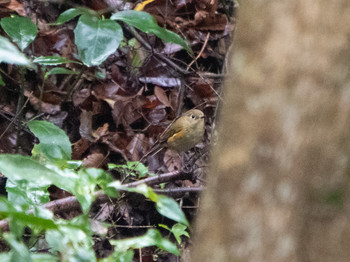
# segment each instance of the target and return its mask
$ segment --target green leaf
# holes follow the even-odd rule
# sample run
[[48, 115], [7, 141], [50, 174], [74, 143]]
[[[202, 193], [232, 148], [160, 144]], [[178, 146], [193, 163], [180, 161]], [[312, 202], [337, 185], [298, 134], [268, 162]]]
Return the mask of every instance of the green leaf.
[[46, 203], [50, 201], [49, 194], [47, 190], [49, 186], [42, 186], [41, 181], [35, 181], [29, 182], [25, 180], [17, 181], [13, 181], [8, 179], [6, 183], [6, 190], [8, 194], [8, 200], [12, 203], [17, 205], [26, 206], [24, 205], [31, 206], [40, 205]]
[[38, 57], [33, 60], [34, 63], [38, 63], [42, 65], [51, 66], [63, 64], [68, 63], [74, 63], [81, 64], [80, 62], [72, 60], [67, 59], [63, 57], [57, 56], [40, 56], [42, 57]]
[[70, 258], [66, 261], [87, 261], [92, 262], [96, 261], [95, 254], [93, 250], [93, 246], [92, 233], [90, 227], [91, 225], [86, 217], [80, 216], [68, 221], [60, 221], [60, 224], [58, 230], [50, 230], [46, 231], [46, 239], [48, 244], [53, 251], [60, 251], [61, 257]]
[[139, 193], [143, 195], [151, 200], [156, 203], [156, 208], [159, 213], [164, 216], [175, 221], [183, 224], [187, 226], [190, 225], [186, 218], [183, 212], [176, 201], [173, 199], [163, 195], [159, 195], [155, 193], [152, 189], [144, 184], [142, 184], [136, 187], [127, 187], [120, 184], [120, 181], [116, 181], [109, 184], [110, 187], [114, 187], [118, 190], [124, 190], [130, 192], [134, 192]]
[[0, 155], [0, 171], [8, 178], [13, 181], [28, 180], [26, 181], [39, 182], [43, 186], [50, 185], [53, 178], [60, 179], [57, 173], [46, 167], [28, 156], [14, 155], [8, 154]]
[[179, 244], [181, 244], [181, 236], [183, 235], [189, 238], [190, 237], [187, 231], [186, 232], [187, 226], [184, 225], [179, 223], [176, 223], [171, 229], [165, 225], [161, 224], [159, 224], [159, 226], [164, 228], [172, 232], [178, 243]]
[[25, 180], [29, 182], [29, 186], [35, 187], [42, 191], [45, 186], [53, 184], [67, 191], [72, 193], [75, 185], [78, 179], [77, 175], [72, 171], [68, 169], [62, 170], [57, 167], [58, 166], [48, 164], [44, 165], [35, 160], [30, 157], [26, 156], [5, 154], [0, 156], [0, 171], [13, 182], [18, 183], [21, 181]]
[[99, 65], [110, 55], [115, 52], [123, 38], [123, 33], [121, 28], [119, 24], [114, 21], [108, 19], [104, 20], [101, 20], [96, 17], [94, 17], [87, 15], [82, 15], [79, 19], [77, 26], [74, 31], [75, 35], [75, 40], [79, 53], [79, 55], [84, 64], [88, 66], [95, 66]]
[[115, 246], [115, 249], [120, 250], [137, 249], [150, 246], [156, 246], [160, 248], [176, 255], [179, 255], [180, 253], [177, 248], [173, 243], [166, 239], [162, 237], [161, 233], [158, 230], [154, 229], [149, 229], [145, 235], [139, 237], [131, 238], [123, 240], [110, 240], [111, 244]]
[[189, 52], [191, 52], [191, 49], [188, 43], [177, 34], [164, 28], [158, 26], [153, 16], [152, 16], [146, 12], [140, 11], [130, 10], [128, 11], [121, 11], [116, 13], [112, 15], [110, 19], [122, 21], [131, 26], [133, 26], [144, 32], [148, 34], [151, 33], [155, 35], [160, 38], [166, 42], [171, 42], [179, 45]]
[[139, 178], [143, 178], [143, 177], [147, 176], [148, 172], [148, 167], [142, 164], [141, 162], [137, 161], [130, 161], [128, 162], [127, 163], [127, 167], [131, 170], [135, 171], [138, 175]]
[[5, 262], [11, 262], [12, 252], [4, 252], [0, 254], [0, 261]]
[[11, 38], [20, 48], [22, 51], [34, 40], [38, 32], [37, 27], [29, 18], [16, 16], [12, 16], [10, 17], [2, 18], [1, 21], [1, 25], [4, 30]]
[[1, 74], [0, 76], [0, 86], [5, 86], [5, 82], [3, 80]]
[[5, 63], [21, 65], [28, 65], [31, 63], [30, 62], [23, 53], [20, 52], [15, 45], [12, 44], [7, 38], [0, 36], [0, 63], [5, 62]]
[[142, 178], [148, 175], [149, 174], [148, 167], [146, 166], [142, 163], [138, 161], [129, 161], [125, 164], [127, 165], [110, 165], [110, 169], [116, 168], [122, 172], [124, 172], [123, 171], [129, 175], [136, 176], [139, 178]]
[[57, 68], [53, 68], [50, 70], [45, 74], [45, 78], [46, 78], [50, 75], [61, 74], [79, 74], [79, 72], [70, 70], [65, 68], [59, 67], [55, 67]]
[[176, 201], [173, 199], [166, 196], [158, 195], [158, 200], [156, 203], [156, 208], [159, 213], [166, 217], [183, 224], [189, 227], [189, 223], [185, 216], [183, 212]]
[[101, 177], [106, 177], [104, 170], [100, 169], [93, 168], [90, 168], [86, 169], [80, 169], [78, 174], [79, 178], [75, 185], [72, 193], [74, 194], [81, 205], [82, 209], [84, 213], [88, 211], [92, 203], [95, 199], [94, 193], [96, 189], [96, 187], [99, 183]]
[[26, 247], [24, 243], [17, 241], [16, 237], [14, 235], [10, 233], [7, 233], [3, 235], [4, 238], [11, 248], [11, 250], [12, 256], [10, 261], [33, 262], [32, 261], [32, 259], [30, 257], [30, 253], [27, 247]]
[[113, 253], [111, 255], [106, 258], [98, 260], [100, 261], [98, 262], [133, 262], [133, 259], [134, 253], [132, 250], [122, 251], [115, 249]]
[[97, 13], [96, 12], [90, 9], [82, 7], [78, 7], [80, 8], [72, 8], [67, 10], [60, 15], [55, 25], [60, 25], [76, 17], [77, 16], [84, 14], [91, 15], [95, 15], [96, 17]]
[[58, 260], [58, 258], [50, 254], [38, 253], [39, 254], [32, 253], [31, 256], [33, 262], [57, 262]]
[[23, 212], [12, 212], [11, 215], [11, 219], [13, 219], [27, 226], [40, 229], [56, 229], [58, 228], [56, 224], [51, 220], [50, 219], [46, 219], [39, 217], [36, 216], [32, 214], [27, 214]]
[[67, 160], [71, 160], [71, 144], [68, 137], [63, 130], [56, 126], [52, 123], [45, 121], [36, 120], [28, 122], [28, 126], [35, 136], [39, 139], [40, 143], [34, 147], [33, 151], [37, 153], [42, 153], [47, 156], [51, 160], [62, 159]]

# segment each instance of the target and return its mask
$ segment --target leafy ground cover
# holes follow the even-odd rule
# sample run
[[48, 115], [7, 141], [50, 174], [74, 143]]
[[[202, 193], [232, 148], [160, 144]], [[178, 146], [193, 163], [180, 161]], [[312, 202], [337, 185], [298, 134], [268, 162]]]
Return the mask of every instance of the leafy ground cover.
[[[2, 261], [14, 259], [18, 261], [92, 261], [98, 259], [108, 261], [152, 260], [167, 261], [188, 248], [190, 227], [199, 205], [199, 193], [202, 189], [208, 161], [210, 142], [215, 139], [214, 126], [226, 55], [234, 25], [233, 13], [234, 5], [231, 1], [173, 1], [157, 0], [140, 3], [111, 1], [68, 1], [64, 3], [10, 0], [1, 2], [0, 39], [0, 143], [0, 171], [2, 175], [0, 210], [1, 218], [8, 218], [0, 222], [3, 244]], [[186, 109], [200, 108], [206, 114], [206, 132], [202, 143], [182, 156], [168, 150], [143, 158], [172, 120]]]

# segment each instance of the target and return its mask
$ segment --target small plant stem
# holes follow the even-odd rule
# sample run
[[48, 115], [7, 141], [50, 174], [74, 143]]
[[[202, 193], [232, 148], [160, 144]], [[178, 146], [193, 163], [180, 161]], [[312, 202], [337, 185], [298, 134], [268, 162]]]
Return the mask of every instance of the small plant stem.
[[77, 83], [78, 83], [81, 78], [81, 77], [87, 68], [86, 66], [82, 66], [81, 70], [80, 70], [79, 74], [72, 85], [69, 87], [68, 88], [66, 98], [66, 100], [69, 100], [71, 97], [73, 93], [76, 88]]
[[[19, 68], [20, 78], [19, 92], [17, 106], [16, 112], [17, 118], [18, 123], [21, 123], [23, 119], [24, 95], [24, 88], [25, 90], [24, 82], [25, 84], [24, 76], [25, 70], [24, 66]], [[22, 130], [22, 125], [19, 124], [17, 127], [17, 137], [16, 142], [15, 151], [17, 154], [20, 146], [20, 141]]]

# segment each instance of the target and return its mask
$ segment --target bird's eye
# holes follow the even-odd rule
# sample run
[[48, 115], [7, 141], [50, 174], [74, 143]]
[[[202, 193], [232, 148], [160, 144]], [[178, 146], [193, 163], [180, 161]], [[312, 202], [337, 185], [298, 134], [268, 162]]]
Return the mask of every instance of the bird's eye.
[[193, 120], [195, 117], [195, 115], [192, 114], [191, 117]]

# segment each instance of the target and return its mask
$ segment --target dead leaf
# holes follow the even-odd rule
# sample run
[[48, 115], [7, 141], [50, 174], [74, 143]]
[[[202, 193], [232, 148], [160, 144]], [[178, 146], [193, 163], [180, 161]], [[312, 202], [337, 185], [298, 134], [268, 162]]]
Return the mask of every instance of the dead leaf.
[[84, 157], [82, 164], [87, 167], [90, 168], [99, 168], [103, 167], [106, 162], [106, 156], [101, 153], [95, 153], [88, 155], [85, 159]]
[[91, 142], [95, 142], [96, 139], [93, 137], [92, 120], [92, 113], [91, 111], [87, 111], [82, 109], [82, 111], [80, 115], [80, 121], [79, 132], [82, 138], [89, 140]]
[[165, 92], [164, 89], [161, 88], [157, 86], [155, 86], [154, 89], [154, 93], [160, 102], [164, 104], [165, 106], [170, 107], [171, 107], [171, 105]]
[[144, 154], [145, 148], [145, 135], [141, 133], [137, 133], [132, 139], [126, 148], [130, 155], [130, 160], [133, 161], [139, 161]]
[[30, 92], [26, 90], [25, 89], [24, 94], [29, 99], [30, 103], [33, 107], [35, 109], [39, 111], [40, 111], [41, 108], [41, 112], [46, 113], [50, 115], [53, 115], [61, 111], [61, 109], [60, 105], [54, 105], [40, 101], [40, 99], [36, 97]]
[[177, 170], [181, 170], [182, 166], [182, 161], [180, 155], [176, 152], [172, 150], [166, 150], [165, 154], [164, 155], [164, 163], [166, 166], [169, 172], [172, 172]]
[[27, 16], [27, 15], [24, 8], [23, 4], [20, 3], [15, 0], [11, 0], [9, 4], [5, 6], [9, 9], [16, 11], [19, 15], [23, 16]]
[[82, 138], [76, 142], [72, 144], [73, 148], [72, 149], [72, 159], [77, 160], [83, 159], [82, 158], [82, 156], [86, 151], [89, 147], [91, 143], [89, 140]]
[[102, 137], [107, 135], [108, 133], [109, 124], [107, 123], [106, 123], [101, 127], [100, 127], [95, 131], [92, 133], [92, 136], [96, 138], [96, 139], [100, 139]]

